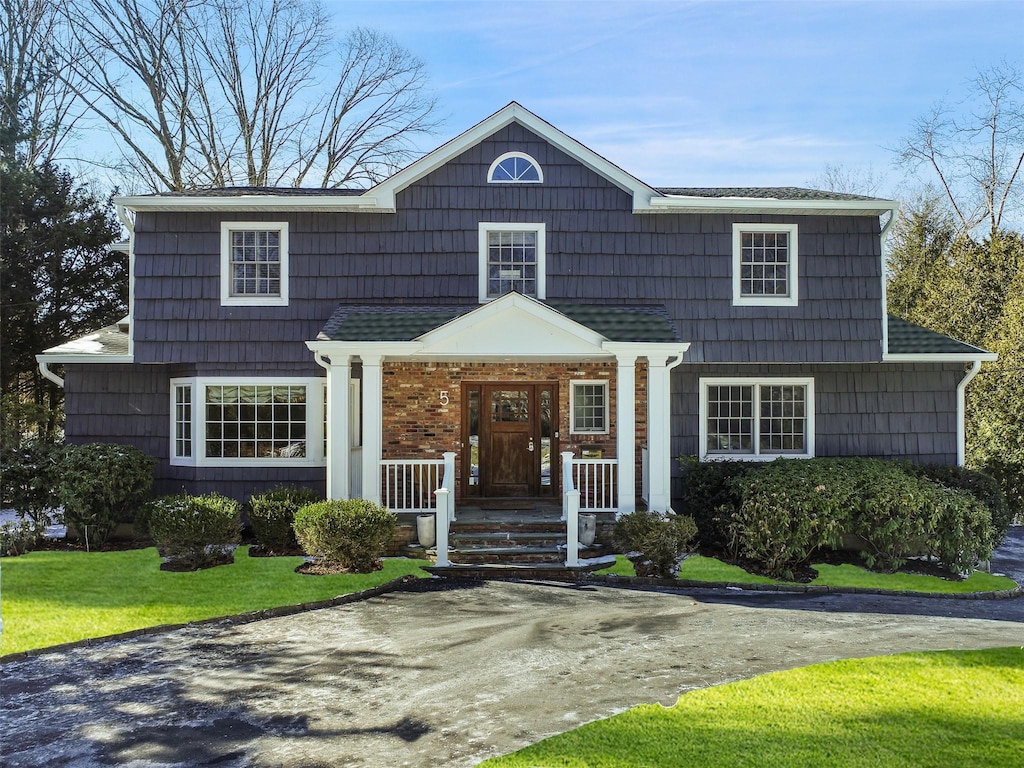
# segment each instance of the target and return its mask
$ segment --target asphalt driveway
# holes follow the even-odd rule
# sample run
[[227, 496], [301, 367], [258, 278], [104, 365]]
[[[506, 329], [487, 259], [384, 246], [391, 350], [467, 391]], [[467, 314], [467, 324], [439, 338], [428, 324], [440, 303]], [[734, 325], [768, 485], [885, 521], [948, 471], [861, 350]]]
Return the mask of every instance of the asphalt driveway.
[[[1024, 643], [1024, 600], [951, 600], [696, 591], [673, 593], [538, 583], [489, 583], [451, 588], [436, 582], [348, 605], [242, 625], [214, 624], [7, 662], [3, 668], [0, 730], [4, 766], [248, 766], [467, 766], [643, 702], [670, 704], [684, 691], [815, 662], [912, 650], [1006, 646]], [[963, 618], [975, 611], [988, 618]]]

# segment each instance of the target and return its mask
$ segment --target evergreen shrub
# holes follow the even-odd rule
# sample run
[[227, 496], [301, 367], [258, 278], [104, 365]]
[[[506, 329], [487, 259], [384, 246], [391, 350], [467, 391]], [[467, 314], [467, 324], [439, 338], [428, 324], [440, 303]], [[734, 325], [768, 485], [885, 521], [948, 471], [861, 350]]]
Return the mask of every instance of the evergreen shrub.
[[241, 506], [236, 500], [214, 493], [197, 496], [182, 494], [162, 497], [152, 501], [149, 507], [149, 530], [160, 554], [176, 566], [187, 569], [196, 569], [220, 564], [230, 559], [233, 548], [240, 540], [241, 522]]
[[249, 501], [249, 517], [254, 533], [261, 548], [267, 553], [286, 553], [294, 551], [298, 546], [293, 527], [296, 512], [301, 507], [321, 500], [321, 495], [309, 488], [281, 487], [252, 496]]
[[677, 575], [680, 560], [697, 534], [697, 527], [692, 517], [670, 514], [663, 516], [654, 511], [638, 510], [622, 516], [615, 522], [614, 541], [618, 550], [631, 556], [638, 575], [652, 575], [664, 578], [672, 578]]
[[316, 558], [324, 565], [336, 565], [350, 572], [369, 573], [382, 567], [380, 561], [395, 533], [397, 518], [393, 512], [367, 500], [335, 500], [318, 502], [301, 507], [295, 514], [294, 530], [298, 542], [306, 554]]

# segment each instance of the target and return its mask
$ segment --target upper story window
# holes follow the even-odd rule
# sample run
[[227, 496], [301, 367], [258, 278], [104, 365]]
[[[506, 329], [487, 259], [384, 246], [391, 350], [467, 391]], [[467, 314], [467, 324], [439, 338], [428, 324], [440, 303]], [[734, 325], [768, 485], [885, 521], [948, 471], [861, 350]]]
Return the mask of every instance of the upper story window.
[[282, 306], [288, 304], [288, 224], [283, 222], [223, 222], [221, 226], [221, 305], [245, 305]]
[[814, 395], [813, 378], [762, 379], [701, 379], [700, 383], [700, 454], [702, 459], [718, 459], [769, 460], [779, 457], [808, 458], [814, 456]]
[[527, 154], [519, 152], [510, 152], [500, 156], [491, 164], [487, 178], [489, 183], [543, 183], [543, 173], [541, 168], [535, 160]]
[[733, 306], [796, 306], [798, 302], [798, 234], [796, 224], [733, 224]]
[[479, 223], [480, 273], [479, 289], [481, 302], [499, 297], [513, 290], [540, 299], [545, 298], [545, 224]]

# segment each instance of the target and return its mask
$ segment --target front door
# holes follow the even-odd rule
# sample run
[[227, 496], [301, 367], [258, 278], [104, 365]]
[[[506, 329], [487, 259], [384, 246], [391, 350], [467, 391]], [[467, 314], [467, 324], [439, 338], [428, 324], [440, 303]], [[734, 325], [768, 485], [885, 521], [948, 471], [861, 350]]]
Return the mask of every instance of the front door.
[[487, 382], [463, 386], [464, 444], [468, 447], [469, 471], [463, 475], [464, 492], [469, 496], [494, 497], [538, 497], [556, 493], [557, 477], [553, 472], [553, 460], [557, 455], [556, 407], [557, 399], [557, 384], [525, 382], [491, 383]]

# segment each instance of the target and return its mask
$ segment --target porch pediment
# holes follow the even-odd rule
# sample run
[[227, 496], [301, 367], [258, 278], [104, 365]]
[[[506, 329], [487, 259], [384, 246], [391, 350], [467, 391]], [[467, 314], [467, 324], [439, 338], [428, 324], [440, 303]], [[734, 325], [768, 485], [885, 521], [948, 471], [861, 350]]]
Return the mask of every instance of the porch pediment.
[[516, 293], [509, 293], [454, 319], [416, 339], [422, 346], [416, 356], [453, 358], [472, 357], [580, 357], [609, 355], [602, 347], [606, 337], [536, 300]]

